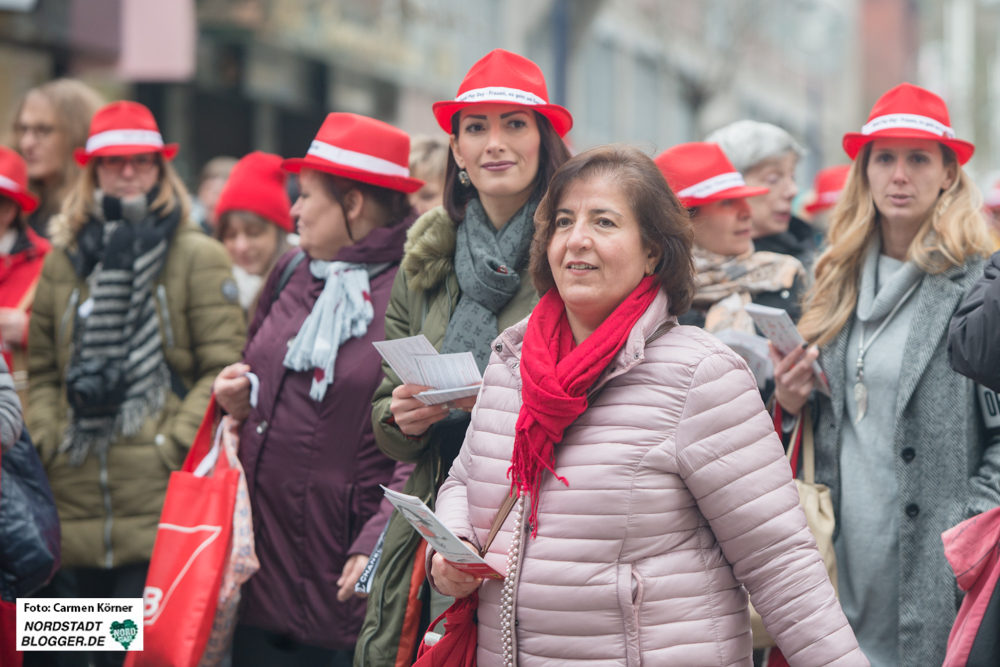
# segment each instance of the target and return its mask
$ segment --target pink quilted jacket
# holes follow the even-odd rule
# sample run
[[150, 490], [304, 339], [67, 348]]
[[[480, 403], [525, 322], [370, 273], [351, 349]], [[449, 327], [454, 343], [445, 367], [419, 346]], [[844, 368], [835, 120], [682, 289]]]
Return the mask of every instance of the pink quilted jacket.
[[[513, 651], [510, 660], [502, 659], [501, 598], [504, 582], [487, 580], [480, 589], [478, 662], [480, 666], [560, 667], [574, 665], [752, 666], [748, 593], [792, 667], [868, 665], [841, 610], [804, 517], [786, 459], [748, 368], [741, 358], [703, 330], [680, 325], [657, 337], [667, 317], [667, 298], [662, 292], [635, 326], [624, 348], [590, 391], [590, 408], [568, 429], [556, 450], [556, 471], [569, 480], [568, 488], [549, 474], [542, 483], [538, 537], [530, 540], [526, 524], [521, 529], [521, 557], [515, 573], [512, 617]], [[519, 360], [526, 319], [497, 338], [464, 446], [437, 498], [436, 512], [455, 533], [479, 546], [485, 540], [495, 515], [510, 487], [507, 476], [520, 400]], [[498, 571], [506, 573], [516, 509], [508, 518], [485, 559]]]

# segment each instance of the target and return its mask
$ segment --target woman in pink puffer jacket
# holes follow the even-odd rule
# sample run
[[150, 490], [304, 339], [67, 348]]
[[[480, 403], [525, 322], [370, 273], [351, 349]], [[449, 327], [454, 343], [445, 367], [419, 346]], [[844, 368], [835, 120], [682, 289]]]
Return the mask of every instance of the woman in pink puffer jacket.
[[689, 306], [693, 291], [687, 215], [651, 160], [636, 149], [609, 145], [572, 158], [556, 173], [537, 212], [531, 276], [543, 297], [530, 318], [498, 337], [461, 453], [439, 494], [436, 512], [455, 533], [479, 549], [512, 485], [520, 496], [484, 559], [507, 580], [474, 580], [431, 552], [427, 560], [432, 583], [442, 593], [463, 598], [479, 588], [479, 666], [608, 665], [751, 666], [749, 596], [792, 667], [868, 665], [842, 612], [806, 523], [789, 467], [751, 375], [743, 360], [709, 334], [673, 321]]

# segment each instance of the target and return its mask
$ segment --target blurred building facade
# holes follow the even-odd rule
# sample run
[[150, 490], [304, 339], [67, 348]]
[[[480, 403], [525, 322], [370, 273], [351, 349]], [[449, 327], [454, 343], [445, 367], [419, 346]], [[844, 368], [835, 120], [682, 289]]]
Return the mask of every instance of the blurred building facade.
[[[0, 0], [0, 113], [27, 87], [55, 75], [71, 74], [95, 83], [111, 97], [132, 97], [152, 107], [168, 140], [182, 143], [177, 165], [188, 180], [211, 157], [260, 149], [293, 156], [303, 154], [327, 111], [355, 111], [385, 120], [412, 132], [439, 132], [429, 109], [434, 100], [452, 97], [468, 67], [492, 48], [504, 47], [534, 58], [546, 73], [552, 99], [569, 107], [577, 121], [569, 139], [577, 150], [612, 141], [633, 142], [652, 154], [679, 142], [701, 139], [710, 130], [742, 117], [773, 122], [789, 129], [810, 151], [801, 173], [803, 183], [821, 166], [847, 161], [839, 145], [842, 133], [860, 127], [877, 95], [904, 79], [930, 86], [951, 101], [957, 131], [979, 143], [978, 163], [985, 170], [1000, 160], [1000, 114], [990, 114], [1000, 100], [1000, 53], [996, 48], [998, 0], [170, 0]], [[159, 13], [139, 10], [150, 5], [172, 6]], [[168, 25], [170, 40], [154, 39]]]

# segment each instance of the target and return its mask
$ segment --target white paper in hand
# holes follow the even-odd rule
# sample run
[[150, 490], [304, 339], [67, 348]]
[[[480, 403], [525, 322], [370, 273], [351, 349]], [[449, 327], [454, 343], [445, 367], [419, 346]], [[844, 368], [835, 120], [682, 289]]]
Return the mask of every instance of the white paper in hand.
[[447, 528], [419, 498], [397, 492], [382, 486], [386, 496], [402, 515], [421, 535], [436, 552], [458, 569], [474, 576], [498, 579], [504, 578], [486, 563], [479, 555], [472, 550]]
[[[745, 306], [745, 310], [752, 318], [757, 326], [782, 355], [786, 355], [806, 342], [795, 326], [787, 312], [782, 309], [763, 306], [751, 303]], [[817, 360], [813, 365], [813, 369], [818, 381], [817, 388], [826, 395], [830, 395], [828, 380]]]
[[404, 384], [427, 386], [435, 388], [413, 396], [426, 405], [433, 405], [477, 395], [482, 378], [472, 352], [440, 355], [424, 335], [372, 343]]
[[715, 333], [716, 337], [745, 360], [753, 373], [759, 388], [763, 389], [768, 379], [773, 378], [773, 364], [770, 358], [766, 338], [731, 329], [726, 329]]
[[417, 360], [421, 356], [434, 356], [439, 355], [437, 351], [423, 334], [416, 336], [373, 343], [377, 350], [404, 384], [425, 385]]

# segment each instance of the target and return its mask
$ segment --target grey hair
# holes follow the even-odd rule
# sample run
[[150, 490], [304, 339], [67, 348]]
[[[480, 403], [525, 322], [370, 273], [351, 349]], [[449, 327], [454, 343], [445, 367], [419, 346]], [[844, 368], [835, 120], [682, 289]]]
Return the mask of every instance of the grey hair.
[[780, 158], [790, 151], [800, 158], [806, 154], [805, 149], [785, 130], [772, 124], [750, 120], [740, 120], [716, 130], [708, 135], [704, 141], [717, 143], [738, 171], [745, 174], [766, 160]]

